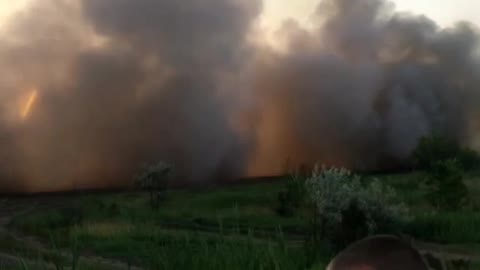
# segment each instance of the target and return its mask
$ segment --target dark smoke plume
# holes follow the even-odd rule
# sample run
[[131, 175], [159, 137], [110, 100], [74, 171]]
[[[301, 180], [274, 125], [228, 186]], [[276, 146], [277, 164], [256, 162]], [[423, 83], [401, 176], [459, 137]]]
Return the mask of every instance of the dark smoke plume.
[[32, 6], [11, 23], [5, 44], [0, 49], [0, 61], [2, 93], [2, 104], [13, 104], [22, 91], [32, 85], [39, 89], [39, 97], [28, 119], [23, 120], [8, 116], [9, 110], [5, 105], [0, 132], [3, 141], [0, 189], [11, 188], [30, 191], [108, 186], [129, 183], [133, 174], [142, 164], [163, 160], [173, 163], [177, 169], [178, 181], [193, 182], [238, 177], [246, 170], [248, 142], [235, 132], [231, 115], [237, 110], [235, 103], [225, 99], [226, 91], [236, 86], [231, 74], [240, 72], [248, 55], [252, 53], [246, 41], [247, 34], [261, 8], [257, 1], [212, 0], [171, 1], [167, 0], [107, 0], [97, 1], [49, 0], [33, 2]]
[[306, 30], [291, 21], [285, 23], [280, 33], [287, 42], [286, 51], [282, 53], [262, 52], [259, 58], [256, 94], [264, 105], [260, 127], [255, 172], [282, 172], [284, 161], [288, 158], [292, 164], [311, 164], [317, 162], [358, 169], [375, 169], [403, 165], [422, 136], [437, 133], [451, 138], [463, 144], [469, 144], [477, 135], [470, 127], [480, 100], [480, 70], [478, 50], [478, 34], [475, 27], [465, 22], [459, 23], [452, 28], [443, 29], [427, 18], [405, 13], [395, 13], [391, 3], [380, 0], [322, 0], [315, 13], [316, 26], [314, 30]]
[[[396, 13], [392, 4], [379, 0], [322, 0], [314, 12], [315, 28], [305, 29], [293, 21], [286, 22], [279, 32], [287, 46], [282, 51], [255, 43], [252, 38], [262, 6], [261, 0], [43, 0], [34, 2], [11, 20], [0, 37], [0, 191], [36, 191], [129, 185], [132, 175], [142, 164], [163, 160], [175, 164], [178, 183], [201, 183], [250, 175], [282, 173], [287, 160], [293, 165], [319, 163], [346, 166], [353, 169], [370, 169], [403, 164], [420, 137], [435, 132], [448, 136], [464, 144], [471, 144], [476, 138], [474, 121], [479, 98], [479, 74], [478, 35], [475, 27], [467, 23], [459, 23], [454, 28], [443, 29], [424, 16]], [[39, 96], [26, 116], [19, 115], [36, 88]]]

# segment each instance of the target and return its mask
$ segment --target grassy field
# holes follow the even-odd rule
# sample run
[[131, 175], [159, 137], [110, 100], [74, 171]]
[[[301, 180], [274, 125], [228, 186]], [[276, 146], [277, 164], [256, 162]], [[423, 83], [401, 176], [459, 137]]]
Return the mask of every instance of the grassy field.
[[[66, 200], [64, 206], [15, 216], [7, 227], [18, 235], [31, 236], [47, 249], [72, 250], [86, 256], [93, 255], [118, 261], [128, 265], [152, 269], [323, 269], [331, 255], [320, 252], [311, 255], [303, 244], [308, 235], [303, 209], [291, 217], [282, 217], [276, 214], [277, 195], [285, 186], [283, 178], [274, 182], [253, 184], [242, 186], [217, 188], [208, 190], [176, 190], [168, 192], [168, 198], [157, 211], [149, 207], [147, 194], [135, 192], [108, 194], [81, 194]], [[455, 246], [462, 250], [473, 254], [480, 249], [480, 211], [476, 211], [480, 203], [480, 174], [471, 173], [465, 181], [470, 191], [473, 203], [468, 207], [450, 212], [437, 212], [428, 205], [418, 184], [421, 173], [406, 174], [366, 176], [363, 180], [368, 181], [376, 177], [393, 187], [397, 192], [399, 201], [405, 202], [411, 210], [412, 220], [403, 226], [402, 232], [423, 241]], [[37, 250], [22, 251], [12, 240], [0, 238], [0, 250], [8, 253], [19, 252], [33, 259], [35, 252], [42, 260], [55, 261], [53, 255]], [[94, 269], [93, 266], [84, 267], [80, 269]]]

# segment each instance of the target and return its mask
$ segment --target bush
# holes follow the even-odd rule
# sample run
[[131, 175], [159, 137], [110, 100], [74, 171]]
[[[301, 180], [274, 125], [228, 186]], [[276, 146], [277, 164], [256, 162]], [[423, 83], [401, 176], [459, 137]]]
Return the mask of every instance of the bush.
[[303, 178], [298, 174], [292, 174], [288, 180], [284, 191], [279, 192], [278, 197], [278, 205], [276, 211], [279, 215], [284, 216], [293, 216], [298, 209], [302, 206], [305, 198], [305, 182]]
[[165, 194], [167, 187], [169, 181], [172, 176], [173, 169], [170, 165], [162, 162], [156, 164], [151, 166], [146, 166], [139, 174], [135, 176], [135, 185], [140, 188], [144, 190], [148, 190], [150, 194], [150, 203], [151, 207], [157, 209], [161, 201], [165, 200]]
[[327, 241], [334, 250], [341, 249], [352, 242], [373, 234], [393, 232], [395, 225], [408, 216], [406, 207], [402, 204], [398, 205], [393, 203], [396, 195], [392, 189], [383, 185], [377, 180], [363, 186], [359, 177], [344, 169], [337, 169], [333, 168], [321, 171], [316, 169], [310, 178], [306, 180], [306, 189], [314, 210], [310, 219], [312, 227], [312, 240], [318, 243]]
[[427, 198], [434, 207], [441, 209], [453, 210], [465, 204], [468, 200], [468, 191], [463, 181], [463, 172], [460, 163], [455, 159], [447, 159], [449, 160], [435, 162], [431, 167], [427, 173], [426, 182], [428, 191]]
[[416, 167], [420, 169], [430, 169], [436, 162], [443, 161], [450, 159], [457, 159], [459, 163], [466, 171], [477, 167], [480, 163], [480, 157], [475, 151], [465, 148], [463, 148], [453, 141], [440, 136], [433, 136], [429, 137], [423, 137], [416, 148], [413, 153], [413, 162]]

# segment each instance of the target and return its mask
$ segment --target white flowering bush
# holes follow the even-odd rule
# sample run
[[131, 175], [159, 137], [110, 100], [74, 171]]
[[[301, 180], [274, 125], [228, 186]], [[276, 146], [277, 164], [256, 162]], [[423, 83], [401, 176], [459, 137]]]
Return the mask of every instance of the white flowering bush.
[[334, 168], [322, 171], [317, 168], [314, 171], [311, 177], [306, 180], [306, 188], [309, 198], [313, 204], [317, 215], [332, 222], [341, 222], [341, 210], [346, 208], [349, 203], [348, 197], [352, 195], [354, 190], [359, 189], [360, 183], [358, 177], [353, 177], [348, 170]]
[[311, 176], [306, 181], [306, 188], [309, 199], [313, 207], [313, 215], [311, 219], [314, 231], [314, 238], [318, 241], [330, 240], [333, 244], [342, 246], [371, 234], [388, 231], [395, 224], [408, 216], [407, 208], [402, 204], [398, 204], [394, 203], [396, 196], [394, 190], [384, 185], [378, 180], [371, 181], [367, 184], [362, 184], [360, 178], [349, 171], [345, 169], [332, 168], [319, 170], [317, 167]]

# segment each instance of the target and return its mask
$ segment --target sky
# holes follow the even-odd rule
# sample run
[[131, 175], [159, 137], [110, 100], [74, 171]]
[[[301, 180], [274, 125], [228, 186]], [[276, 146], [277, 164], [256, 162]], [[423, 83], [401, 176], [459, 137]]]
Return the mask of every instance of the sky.
[[[444, 26], [449, 25], [456, 21], [463, 20], [468, 20], [480, 26], [480, 18], [476, 13], [480, 8], [480, 1], [476, 0], [396, 0], [394, 1], [399, 11], [409, 11], [415, 13], [425, 14]], [[265, 0], [265, 12], [263, 22], [264, 26], [274, 27], [278, 26], [287, 17], [298, 19], [300, 22], [308, 24], [309, 15], [314, 9], [319, 0]]]
[[[449, 25], [456, 21], [463, 20], [468, 20], [480, 26], [480, 17], [475, 14], [480, 8], [480, 1], [476, 0], [394, 0], [398, 10], [405, 11], [409, 11], [415, 13], [425, 14], [444, 26]], [[282, 21], [288, 18], [293, 18], [308, 26], [309, 16], [314, 9], [319, 0], [297, 0], [293, 1], [287, 0], [265, 0], [264, 11], [262, 21], [262, 25], [265, 29], [273, 31], [280, 25]], [[0, 26], [17, 11], [24, 7], [28, 1], [36, 1], [34, 0], [0, 0]]]
[[26, 5], [26, 3], [31, 0], [0, 0], [0, 25], [2, 24], [11, 16], [17, 11]]

